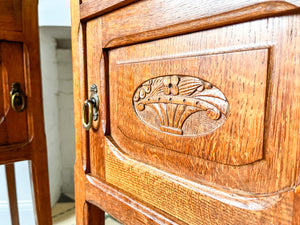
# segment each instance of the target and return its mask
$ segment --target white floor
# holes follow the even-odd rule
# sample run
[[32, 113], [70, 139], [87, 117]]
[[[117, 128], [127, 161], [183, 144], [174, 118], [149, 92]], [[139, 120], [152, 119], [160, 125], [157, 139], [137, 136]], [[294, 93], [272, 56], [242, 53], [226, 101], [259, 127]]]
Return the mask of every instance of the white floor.
[[75, 213], [75, 204], [73, 203], [58, 203], [53, 207], [52, 212], [52, 217], [53, 225], [74, 225], [76, 224]]
[[[74, 203], [58, 203], [53, 207], [52, 212], [53, 225], [76, 225], [75, 212], [75, 207]], [[105, 224], [108, 225], [120, 225], [120, 224], [107, 214], [106, 215]]]

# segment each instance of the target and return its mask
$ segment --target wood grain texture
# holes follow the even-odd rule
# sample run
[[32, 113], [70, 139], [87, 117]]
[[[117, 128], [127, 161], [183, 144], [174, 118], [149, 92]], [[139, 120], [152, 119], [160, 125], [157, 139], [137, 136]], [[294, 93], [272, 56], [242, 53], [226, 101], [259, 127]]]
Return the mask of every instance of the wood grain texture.
[[222, 220], [229, 224], [291, 224], [293, 207], [293, 190], [286, 191], [278, 194], [262, 196], [240, 196], [233, 194], [228, 191], [220, 191], [207, 187], [197, 187], [190, 183], [186, 182], [181, 182], [179, 178], [162, 172], [143, 164], [130, 159], [115, 148], [115, 144], [111, 142], [107, 139], [106, 152], [106, 181], [134, 196], [138, 199], [144, 201], [189, 224], [220, 224]]
[[[271, 193], [298, 184], [298, 176], [294, 173], [299, 164], [293, 157], [297, 154], [299, 148], [290, 143], [299, 143], [299, 137], [293, 135], [300, 130], [295, 122], [298, 108], [294, 108], [291, 114], [284, 107], [290, 105], [280, 103], [284, 101], [298, 101], [299, 94], [295, 92], [283, 91], [291, 88], [295, 90], [299, 90], [297, 77], [291, 68], [286, 66], [293, 57], [292, 63], [296, 69], [299, 61], [293, 30], [300, 25], [297, 16], [285, 16], [285, 17], [265, 19], [191, 34], [133, 46], [110, 51], [110, 80], [111, 122], [112, 135], [125, 152], [129, 153], [137, 159], [173, 173], [198, 181], [204, 180], [231, 188], [259, 193]], [[226, 137], [225, 133], [219, 134], [224, 141], [219, 147], [214, 140], [213, 151], [208, 150], [206, 155], [203, 146], [197, 146], [194, 139], [189, 140], [176, 138], [153, 132], [135, 119], [134, 112], [131, 107], [131, 101], [134, 90], [145, 80], [163, 74], [175, 74], [177, 73], [191, 75], [199, 74], [203, 79], [208, 80], [222, 90], [229, 102], [231, 113], [223, 126], [214, 133], [214, 136], [227, 126], [234, 126], [237, 131]], [[217, 162], [237, 164], [247, 160], [260, 159], [258, 151], [252, 151], [250, 147], [245, 147], [249, 152], [242, 153], [241, 145], [232, 149], [230, 154], [227, 147], [221, 150], [225, 143], [234, 143], [234, 141], [227, 141], [230, 136], [236, 140], [239, 135], [244, 138], [257, 138], [261, 144], [260, 153], [264, 155], [264, 160], [247, 166], [231, 167], [197, 159], [193, 157], [187, 157], [183, 154], [196, 155]], [[268, 58], [254, 56], [255, 49], [268, 49]], [[276, 123], [281, 124], [281, 118], [285, 118], [286, 123], [290, 124], [283, 137], [280, 133], [285, 129], [281, 126], [273, 127]], [[235, 108], [241, 104], [249, 114], [242, 120], [243, 114], [240, 108]], [[235, 60], [233, 52], [237, 52], [237, 59], [244, 63], [248, 62], [253, 65], [242, 64]], [[171, 154], [166, 148], [183, 152]], [[234, 81], [235, 83], [225, 85], [219, 82]], [[224, 64], [217, 60], [218, 56], [224, 60]], [[181, 142], [183, 146], [191, 146], [186, 148], [178, 147]], [[259, 64], [262, 70], [255, 72]], [[244, 76], [249, 76], [242, 79], [241, 83], [236, 83]], [[232, 125], [238, 120], [239, 126]], [[209, 42], [209, 40], [220, 40], [217, 42]], [[228, 74], [228, 78], [219, 75]], [[242, 58], [242, 54], [250, 59]], [[249, 158], [239, 158], [243, 155]], [[238, 71], [240, 67], [246, 69]], [[260, 78], [253, 74], [260, 74]], [[278, 152], [279, 148], [285, 151]], [[189, 44], [179, 45], [184, 42]], [[233, 131], [230, 127], [227, 131]], [[253, 96], [256, 91], [257, 97]], [[114, 51], [117, 53], [114, 58]], [[167, 50], [161, 47], [165, 46]]]
[[[86, 200], [104, 210], [124, 224], [135, 224], [139, 225], [148, 224], [187, 224], [175, 218], [158, 209], [154, 210], [150, 208], [144, 202], [144, 204], [131, 198], [128, 194], [124, 194], [117, 189], [98, 179], [92, 176], [88, 175], [86, 177], [86, 185], [87, 193]], [[171, 219], [167, 218], [171, 216]], [[94, 197], [97, 196], [97, 198]]]
[[[87, 40], [87, 61], [88, 87], [95, 83], [99, 89], [100, 106], [98, 107], [101, 109], [100, 116], [99, 120], [94, 122], [92, 129], [99, 132], [89, 132], [89, 137], [95, 145], [90, 146], [88, 150], [90, 153], [90, 162], [92, 166], [91, 169], [91, 173], [103, 179], [105, 178], [105, 164], [104, 162], [105, 158], [103, 149], [105, 143], [103, 138], [109, 131], [109, 127], [106, 126], [107, 122], [105, 121], [109, 121], [108, 105], [106, 104], [108, 100], [108, 87], [107, 89], [108, 81], [108, 71], [106, 68], [107, 64], [106, 59], [107, 61], [106, 53], [102, 51], [101, 47], [98, 41], [102, 39], [102, 32], [97, 32], [96, 30], [101, 30], [101, 20], [94, 20], [87, 24], [87, 35], [89, 38], [90, 35], [95, 37], [94, 39], [88, 38]], [[95, 30], [89, 28], [97, 28]], [[97, 146], [101, 146], [100, 150]]]
[[76, 160], [74, 170], [75, 183], [76, 211], [76, 225], [82, 225], [86, 224], [90, 219], [90, 224], [97, 223], [104, 223], [103, 216], [104, 212], [100, 213], [98, 212], [89, 217], [89, 211], [86, 204], [86, 199], [85, 192], [86, 194], [85, 181], [85, 172], [88, 172], [89, 169], [90, 159], [86, 157], [89, 156], [88, 149], [88, 143], [87, 145], [88, 137], [87, 133], [81, 125], [81, 114], [76, 112], [80, 111], [85, 98], [87, 98], [87, 88], [85, 76], [86, 76], [85, 72], [87, 68], [85, 67], [86, 61], [87, 56], [83, 54], [84, 49], [83, 38], [83, 28], [80, 23], [79, 14], [80, 13], [78, 1], [71, 1], [71, 6], [72, 10], [71, 19], [72, 25], [71, 29], [72, 39], [72, 53], [73, 79], [74, 89], [73, 93], [74, 97], [74, 110], [75, 114], [74, 118], [75, 122]]
[[[167, 220], [179, 224], [297, 224], [297, 198], [294, 189], [299, 183], [300, 164], [298, 159], [300, 146], [298, 118], [300, 97], [299, 92], [300, 80], [296, 73], [300, 64], [298, 43], [299, 39], [299, 1], [195, 1], [170, 1], [150, 0], [136, 2], [120, 8], [111, 8], [103, 4], [101, 9], [86, 14], [75, 1], [72, 7], [73, 44], [74, 73], [75, 109], [77, 144], [76, 176], [78, 224], [83, 224], [81, 216], [87, 213], [84, 209], [85, 200], [108, 212], [124, 224], [166, 224], [152, 215], [162, 215]], [[224, 124], [211, 134], [204, 137], [203, 145], [195, 138], [174, 136], [145, 126], [135, 114], [132, 101], [135, 91], [150, 79], [174, 74], [192, 76], [208, 81], [222, 91], [229, 104], [229, 114]], [[80, 114], [83, 101], [89, 98], [88, 87], [95, 83], [100, 91], [100, 118], [93, 125], [87, 136], [81, 125]], [[102, 1], [82, 1], [81, 7], [91, 8]], [[167, 113], [164, 118], [171, 117], [173, 113]], [[244, 144], [233, 145], [243, 139]], [[211, 140], [209, 150], [204, 147]], [[188, 129], [195, 124], [189, 122]], [[145, 118], [152, 119], [149, 113]]]
[[[196, 77], [173, 74], [150, 79], [141, 84], [134, 92], [132, 100], [135, 112], [138, 118], [149, 126], [159, 131], [162, 131], [170, 134], [188, 136], [204, 136], [212, 132], [224, 123], [229, 111], [229, 105], [227, 99], [221, 91], [210, 83]], [[187, 123], [195, 124], [195, 126], [188, 126]], [[191, 121], [192, 117], [196, 121]], [[152, 118], [156, 118], [155, 122]]]
[[[228, 1], [224, 2], [198, 1], [193, 2], [189, 1], [158, 1], [139, 1], [138, 3], [130, 5], [126, 7], [103, 16], [103, 30], [104, 28], [103, 44], [106, 48], [110, 48], [122, 46], [140, 42], [152, 40], [202, 30], [263, 18], [277, 15], [288, 14], [299, 11], [299, 0], [291, 2], [281, 1]], [[137, 11], [143, 11], [143, 19], [141, 20]]]
[[[27, 111], [20, 112], [16, 112], [12, 109], [10, 99], [10, 93], [12, 86], [13, 82], [19, 82], [24, 93], [26, 94], [24, 73], [23, 54], [23, 48], [21, 43], [4, 42], [0, 42], [0, 59], [1, 63], [0, 68], [1, 72], [1, 79], [0, 84], [1, 88], [0, 101], [0, 145], [6, 145], [23, 142], [27, 142], [29, 138], [27, 126]], [[18, 135], [15, 135], [17, 129], [18, 131]], [[18, 66], [14, 66], [17, 64]]]
[[31, 152], [30, 145], [23, 146], [23, 144], [21, 147], [13, 145], [9, 146], [5, 146], [6, 149], [1, 149], [0, 160], [1, 164], [6, 164], [16, 162], [18, 161], [29, 160], [31, 159]]
[[86, 224], [103, 225], [105, 225], [105, 212], [100, 209], [96, 206], [87, 202], [86, 202], [84, 206], [85, 218], [84, 217], [85, 223]]
[[4, 30], [0, 30], [0, 40], [6, 41], [10, 41], [21, 42], [24, 40], [24, 33], [22, 32], [8, 31]]
[[[84, 211], [85, 195], [81, 193], [85, 193], [85, 186], [83, 166], [82, 156], [83, 152], [82, 139], [84, 139], [81, 124], [81, 118], [79, 113], [77, 113], [74, 118], [75, 128], [76, 126], [75, 133], [76, 155], [76, 160], [74, 170], [74, 178], [75, 182], [74, 186], [75, 190], [76, 206], [76, 224], [80, 225], [84, 225]], [[80, 92], [81, 88], [77, 88], [80, 86], [79, 57], [81, 57], [82, 53], [79, 55], [79, 28], [80, 24], [79, 19], [79, 1], [71, 1], [71, 6], [72, 10], [71, 19], [72, 24], [71, 28], [72, 40], [72, 55], [73, 77], [73, 83], [74, 87], [73, 91], [74, 99], [74, 111], [77, 112], [81, 111], [82, 100], [80, 100], [81, 96]]]
[[[282, 10], [287, 10], [294, 5], [295, 6], [299, 6], [299, 0], [286, 1], [260, 0], [258, 1], [240, 1], [237, 3], [233, 1], [228, 1], [222, 4], [217, 2], [213, 2], [215, 3], [210, 5], [210, 4], [204, 1], [192, 2], [196, 7], [201, 5], [206, 9], [208, 14], [210, 13], [217, 14], [224, 11], [232, 11], [239, 8], [243, 7], [252, 6], [255, 4], [259, 4], [268, 6], [273, 12]], [[82, 0], [82, 2], [80, 5], [80, 19], [82, 20], [91, 19], [97, 16], [116, 10], [133, 2], [137, 2], [139, 0], [112, 0], [114, 1], [108, 0]], [[178, 1], [176, 2], [172, 2], [174, 8], [182, 6], [187, 6], [191, 3], [187, 2], [182, 2]], [[158, 0], [155, 4], [161, 4]], [[207, 7], [209, 6], [213, 6], [213, 9]], [[266, 13], [267, 10], [265, 11], [260, 13]], [[166, 0], [166, 4], [170, 4], [167, 2]], [[277, 8], [276, 6], [282, 6]], [[212, 12], [208, 12], [209, 9]], [[224, 6], [222, 9], [222, 5]], [[190, 10], [192, 9], [188, 8]]]
[[[294, 206], [293, 213], [294, 211], [293, 220], [293, 225], [300, 224], [300, 192], [300, 185], [298, 185], [294, 187], [294, 191], [295, 195], [294, 200]], [[300, 174], [300, 165], [298, 164], [296, 168], [296, 174]], [[299, 161], [299, 159], [300, 155], [298, 151], [296, 156]], [[299, 182], [300, 177], [298, 175], [298, 184]]]
[[300, 207], [300, 186], [297, 186], [295, 189], [294, 203], [294, 207], [293, 212], [294, 210], [293, 223], [291, 224], [295, 225], [300, 224], [300, 213], [299, 215]]
[[[3, 121], [0, 125], [1, 134], [1, 138], [6, 135], [7, 140], [1, 143], [0, 164], [10, 163], [22, 160], [30, 160], [30, 166], [34, 207], [37, 224], [52, 224], [49, 188], [47, 157], [46, 143], [44, 129], [44, 120], [43, 116], [41, 82], [40, 60], [37, 11], [37, 0], [21, 0], [14, 1], [0, 0], [0, 6], [9, 6], [9, 8], [0, 7], [0, 22], [1, 30], [0, 34], [1, 46], [1, 90], [0, 96], [4, 95], [4, 101], [6, 113]], [[26, 95], [26, 109], [20, 113], [13, 112], [10, 107], [9, 92], [11, 86], [13, 82], [19, 82]], [[21, 25], [18, 29], [12, 26], [10, 20]], [[3, 111], [0, 110], [0, 117], [3, 118]], [[7, 28], [2, 27], [7, 25]]]
[[90, 19], [92, 18], [112, 11], [137, 1], [137, 0], [89, 0], [85, 0], [87, 1], [83, 1], [80, 5], [80, 19], [85, 20]]
[[[126, 152], [138, 152], [132, 143], [136, 141], [147, 144], [145, 147], [156, 151], [155, 146], [173, 151], [192, 156], [231, 165], [243, 165], [262, 159], [263, 155], [263, 139], [264, 113], [267, 73], [268, 50], [235, 51], [226, 53], [205, 54], [199, 56], [190, 49], [181, 48], [183, 53], [189, 53], [194, 56], [185, 57], [178, 52], [178, 56], [165, 52], [165, 57], [143, 62], [143, 47], [135, 45], [134, 49], [125, 48], [110, 52], [110, 99], [111, 135]], [[155, 132], [151, 127], [145, 125], [138, 120], [132, 107], [132, 98], [138, 85], [150, 78], [154, 79], [165, 74], [182, 74], [203, 79], [215, 86], [222, 92], [228, 101], [228, 113], [219, 119], [225, 123], [218, 129], [213, 127], [211, 132], [206, 132], [207, 126], [218, 126], [218, 121], [208, 118], [205, 112], [193, 113], [183, 125], [183, 135], [173, 136], [159, 131]], [[197, 46], [197, 40], [202, 39], [205, 43], [205, 39], [195, 34], [190, 38], [170, 39], [150, 45], [144, 46], [152, 55], [156, 55], [155, 49], [162, 49], [156, 46], [166, 46], [166, 49], [175, 49], [183, 42], [191, 43], [192, 48], [202, 50], [202, 48]], [[152, 108], [146, 106], [143, 114], [139, 113], [143, 117], [144, 123], [148, 120], [158, 119]], [[121, 56], [125, 58], [127, 54], [134, 58], [140, 57], [132, 52], [142, 53], [141, 61], [134, 61], [123, 64]], [[158, 121], [151, 122], [152, 127], [161, 122]], [[253, 135], [244, 136], [242, 130]], [[145, 161], [146, 157], [142, 156], [138, 159]], [[163, 94], [158, 96], [163, 103]], [[166, 98], [174, 101], [175, 96]], [[253, 68], [251, 72], [246, 71], [249, 67]], [[204, 52], [209, 52], [209, 49], [203, 49]], [[164, 122], [169, 116], [165, 115]], [[166, 109], [157, 109], [161, 112]], [[146, 101], [150, 100], [146, 95]], [[184, 115], [179, 118], [184, 118]]]
[[23, 8], [23, 15], [31, 15], [29, 16], [23, 16], [23, 30], [26, 38], [23, 43], [24, 55], [24, 67], [26, 83], [28, 103], [27, 107], [28, 117], [28, 125], [29, 133], [33, 134], [33, 141], [30, 143], [31, 153], [30, 167], [31, 173], [34, 206], [37, 224], [52, 224], [51, 217], [51, 212], [48, 168], [46, 142], [44, 124], [42, 99], [40, 57], [38, 23], [37, 2], [36, 0], [22, 0]]
[[30, 140], [23, 142], [13, 144], [5, 145], [1, 145], [0, 148], [0, 152], [4, 152], [13, 151], [18, 149], [22, 149], [23, 148], [27, 145], [33, 140], [31, 138]]
[[23, 3], [18, 0], [4, 0], [0, 1], [0, 7], [1, 11], [0, 16], [0, 30], [15, 31], [21, 31], [22, 29], [22, 4]]

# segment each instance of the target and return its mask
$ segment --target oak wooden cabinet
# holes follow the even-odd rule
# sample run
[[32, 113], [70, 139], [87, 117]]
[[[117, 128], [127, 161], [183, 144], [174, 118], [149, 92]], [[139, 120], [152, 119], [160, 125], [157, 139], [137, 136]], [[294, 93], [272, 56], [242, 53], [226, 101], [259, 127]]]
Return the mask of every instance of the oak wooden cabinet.
[[5, 163], [12, 223], [14, 225], [18, 225], [19, 223], [14, 172], [14, 162], [25, 160], [29, 160], [36, 219], [37, 224], [41, 225], [52, 224], [49, 188], [47, 154], [44, 126], [41, 84], [41, 78], [39, 52], [39, 39], [37, 13], [38, 0], [0, 0], [0, 165]]
[[77, 224], [104, 224], [104, 210], [124, 224], [300, 224], [299, 209], [300, 123], [298, 122], [300, 113], [300, 32], [299, 1], [178, 1], [172, 0], [124, 1], [87, 0], [80, 2], [72, 0], [72, 26], [76, 136], [76, 163], [75, 167]]

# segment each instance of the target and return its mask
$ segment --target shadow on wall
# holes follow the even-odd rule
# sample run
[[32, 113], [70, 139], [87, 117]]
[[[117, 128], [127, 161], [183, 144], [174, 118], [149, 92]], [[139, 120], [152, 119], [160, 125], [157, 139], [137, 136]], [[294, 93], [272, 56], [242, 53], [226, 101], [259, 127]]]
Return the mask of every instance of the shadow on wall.
[[56, 203], [61, 193], [74, 195], [74, 181], [73, 168], [75, 160], [74, 120], [73, 106], [72, 67], [71, 40], [71, 32], [70, 27], [50, 26], [40, 27], [40, 42], [41, 58], [42, 80], [45, 128], [47, 143], [50, 186], [51, 202], [52, 207]]

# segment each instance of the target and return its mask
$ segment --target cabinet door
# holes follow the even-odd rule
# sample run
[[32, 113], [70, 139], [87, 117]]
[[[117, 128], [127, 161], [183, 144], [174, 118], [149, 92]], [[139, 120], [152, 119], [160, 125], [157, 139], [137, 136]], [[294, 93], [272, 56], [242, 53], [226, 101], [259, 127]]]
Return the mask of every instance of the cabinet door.
[[[11, 99], [12, 98], [11, 93], [12, 87], [15, 82], [19, 83], [25, 99], [19, 101], [26, 100], [26, 84], [24, 75], [25, 73], [24, 68], [24, 64], [23, 45], [19, 43], [11, 42], [0, 42], [0, 145], [7, 145], [20, 143], [24, 143], [28, 141], [28, 133], [27, 122], [26, 109], [19, 112], [15, 111], [12, 106]], [[19, 98], [21, 96], [16, 96]]]
[[[300, 17], [291, 10], [285, 14], [275, 15], [288, 7], [298, 7], [284, 3], [265, 3], [237, 9], [224, 13], [223, 3], [215, 1], [214, 9], [219, 9], [221, 13], [215, 17], [207, 2], [205, 11], [201, 3], [194, 1], [140, 1], [99, 17], [86, 21], [79, 39], [80, 69], [80, 79], [75, 77], [77, 85], [81, 84], [78, 96], [90, 98], [90, 86], [94, 96], [95, 92], [94, 84], [98, 87], [99, 103], [99, 116], [92, 124], [89, 132], [82, 132], [79, 144], [83, 151], [77, 162], [78, 172], [82, 161], [86, 174], [86, 201], [115, 212], [101, 201], [111, 195], [123, 204], [125, 195], [146, 206], [155, 212], [179, 224], [289, 224], [293, 223], [295, 189], [299, 184], [300, 125], [297, 121], [300, 114], [300, 79], [298, 73], [300, 62], [299, 35]], [[97, 197], [97, 188], [107, 193]], [[116, 192], [123, 193], [122, 197], [117, 196]], [[274, 13], [270, 18], [268, 9]], [[117, 218], [124, 219], [121, 215], [116, 214]], [[138, 211], [135, 206], [133, 202], [131, 207]], [[81, 99], [82, 106], [85, 99]], [[140, 11], [144, 13], [141, 18]]]

